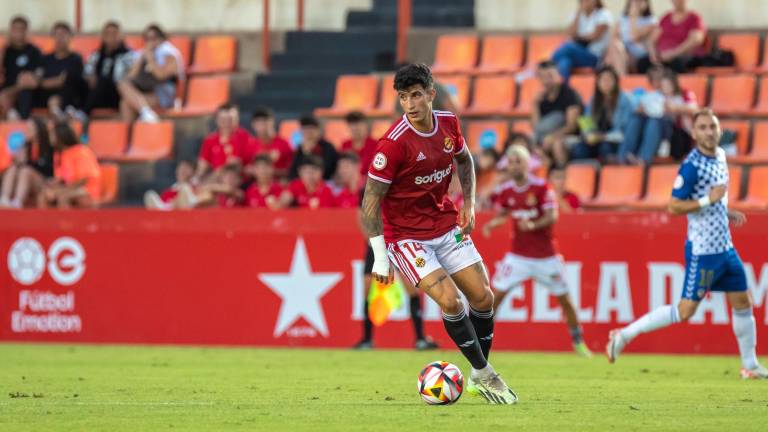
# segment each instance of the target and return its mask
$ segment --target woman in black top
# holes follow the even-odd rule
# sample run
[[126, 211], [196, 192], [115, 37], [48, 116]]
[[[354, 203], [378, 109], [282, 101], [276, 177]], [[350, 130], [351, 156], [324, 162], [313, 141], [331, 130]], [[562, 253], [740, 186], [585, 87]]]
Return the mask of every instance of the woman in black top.
[[39, 193], [46, 180], [53, 177], [54, 157], [47, 124], [41, 118], [33, 118], [27, 121], [27, 138], [24, 147], [15, 153], [13, 163], [5, 172], [2, 179], [0, 202], [0, 207], [22, 208], [25, 202], [34, 197]]

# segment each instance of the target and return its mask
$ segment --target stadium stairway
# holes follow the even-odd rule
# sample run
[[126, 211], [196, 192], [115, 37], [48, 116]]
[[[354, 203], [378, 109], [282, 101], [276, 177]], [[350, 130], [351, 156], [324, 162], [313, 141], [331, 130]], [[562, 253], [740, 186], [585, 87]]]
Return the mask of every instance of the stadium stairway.
[[[413, 25], [417, 27], [474, 27], [475, 23], [474, 16], [474, 0], [413, 0]], [[397, 20], [397, 2], [390, 0], [374, 0], [372, 11], [350, 11], [347, 21], [348, 28], [369, 28], [376, 27], [395, 28]]]

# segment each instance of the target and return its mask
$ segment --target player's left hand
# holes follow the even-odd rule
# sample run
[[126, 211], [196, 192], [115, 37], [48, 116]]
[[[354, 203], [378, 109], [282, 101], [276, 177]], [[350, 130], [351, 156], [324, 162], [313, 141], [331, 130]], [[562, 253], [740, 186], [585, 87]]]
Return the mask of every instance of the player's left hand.
[[522, 232], [532, 231], [535, 229], [535, 225], [533, 221], [525, 219], [523, 219], [518, 221], [518, 227]]
[[736, 227], [740, 227], [745, 224], [747, 220], [745, 214], [739, 211], [733, 210], [728, 211], [728, 217], [731, 223]]
[[475, 226], [475, 211], [474, 206], [466, 205], [462, 207], [459, 213], [459, 224], [463, 234], [468, 236], [472, 232]]

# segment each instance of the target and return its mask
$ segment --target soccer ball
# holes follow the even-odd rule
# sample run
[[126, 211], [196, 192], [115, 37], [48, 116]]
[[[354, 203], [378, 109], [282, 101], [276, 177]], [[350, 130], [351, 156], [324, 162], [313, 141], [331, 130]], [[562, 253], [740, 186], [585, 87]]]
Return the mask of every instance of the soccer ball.
[[45, 253], [39, 242], [32, 238], [24, 237], [15, 241], [9, 250], [7, 260], [9, 272], [16, 281], [24, 285], [30, 285], [36, 282], [42, 277], [45, 266]]
[[457, 366], [445, 361], [435, 361], [425, 366], [419, 374], [417, 384], [419, 393], [424, 402], [431, 405], [447, 405], [455, 403], [463, 393], [464, 383], [463, 375]]

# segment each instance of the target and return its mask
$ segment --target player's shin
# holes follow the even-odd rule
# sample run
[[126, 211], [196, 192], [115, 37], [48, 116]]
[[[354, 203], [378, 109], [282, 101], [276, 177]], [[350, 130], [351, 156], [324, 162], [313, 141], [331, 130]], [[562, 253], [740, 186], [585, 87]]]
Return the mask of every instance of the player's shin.
[[650, 332], [670, 325], [679, 322], [680, 318], [677, 306], [669, 305], [664, 305], [653, 310], [647, 313], [620, 331], [623, 338], [628, 342], [635, 338], [638, 334]]
[[752, 370], [758, 366], [755, 345], [756, 347], [756, 326], [752, 308], [751, 307], [743, 309], [732, 309], [732, 327], [737, 340], [741, 357], [743, 368]]
[[480, 370], [486, 368], [488, 363], [483, 353], [473, 326], [463, 307], [458, 314], [452, 315], [443, 312], [443, 321], [446, 331], [465, 357], [466, 357], [473, 369]]
[[470, 308], [470, 320], [475, 331], [484, 357], [488, 361], [494, 334], [494, 313], [493, 309], [486, 311], [478, 311], [471, 307]]

